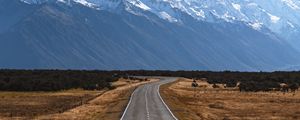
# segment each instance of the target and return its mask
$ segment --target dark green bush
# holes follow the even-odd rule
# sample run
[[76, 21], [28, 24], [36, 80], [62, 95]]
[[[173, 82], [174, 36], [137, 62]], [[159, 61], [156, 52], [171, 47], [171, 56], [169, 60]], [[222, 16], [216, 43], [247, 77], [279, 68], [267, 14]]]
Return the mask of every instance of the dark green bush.
[[119, 78], [113, 76], [114, 72], [104, 71], [85, 71], [65, 70], [0, 70], [0, 90], [5, 91], [52, 91], [65, 90], [75, 88], [82, 88], [88, 90], [99, 90], [105, 88], [111, 88], [110, 82], [116, 81]]

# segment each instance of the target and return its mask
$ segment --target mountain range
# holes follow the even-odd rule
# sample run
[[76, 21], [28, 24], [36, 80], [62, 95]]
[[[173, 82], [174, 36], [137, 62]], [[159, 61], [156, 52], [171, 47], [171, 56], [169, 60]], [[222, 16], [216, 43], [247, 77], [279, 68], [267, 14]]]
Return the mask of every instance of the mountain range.
[[296, 0], [279, 0], [273, 1], [251, 0], [8, 0], [0, 0], [0, 68], [25, 69], [80, 69], [129, 70], [135, 69], [164, 70], [229, 70], [252, 71], [297, 70], [300, 58], [299, 26], [300, 22], [300, 2]]

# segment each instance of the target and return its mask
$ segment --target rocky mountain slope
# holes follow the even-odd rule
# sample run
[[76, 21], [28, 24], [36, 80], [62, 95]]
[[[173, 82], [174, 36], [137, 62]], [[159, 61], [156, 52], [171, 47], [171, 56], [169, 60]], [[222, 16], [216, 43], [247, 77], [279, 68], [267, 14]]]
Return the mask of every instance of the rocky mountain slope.
[[[269, 25], [258, 20], [253, 22], [256, 17], [245, 19], [232, 15], [234, 11], [225, 12], [224, 15], [213, 7], [223, 3], [220, 0], [214, 5], [210, 2], [203, 0], [203, 5], [199, 1], [189, 0], [180, 1], [148, 0], [45, 0], [14, 0], [10, 1], [4, 0], [0, 0], [0, 25], [5, 27], [0, 27], [0, 52], [1, 56], [0, 63], [0, 68], [53, 69], [104, 69], [108, 70], [115, 69], [160, 69], [183, 70], [275, 70], [285, 69], [297, 65], [300, 59], [298, 51], [292, 47], [289, 40], [280, 35], [281, 31], [276, 29], [272, 23], [276, 21], [281, 24], [281, 20], [265, 12], [268, 17], [260, 19], [270, 21]], [[237, 4], [243, 5], [239, 2], [232, 4], [232, 11], [240, 8]], [[224, 4], [229, 4], [232, 0], [223, 0]], [[296, 28], [297, 24], [291, 21], [289, 22]]]

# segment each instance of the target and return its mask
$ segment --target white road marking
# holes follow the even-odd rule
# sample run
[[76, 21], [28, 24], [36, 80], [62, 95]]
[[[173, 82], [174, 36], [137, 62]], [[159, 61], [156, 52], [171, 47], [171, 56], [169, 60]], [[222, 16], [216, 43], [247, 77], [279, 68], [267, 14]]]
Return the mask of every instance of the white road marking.
[[136, 88], [133, 93], [132, 93], [129, 101], [124, 112], [123, 113], [122, 118], [121, 116], [120, 120], [123, 120], [124, 117], [127, 112], [128, 109], [132, 101], [134, 93], [138, 90]]
[[158, 87], [157, 92], [161, 101], [162, 101], [164, 105], [172, 116], [175, 120], [178, 120], [175, 116], [171, 111], [162, 98], [159, 91], [161, 83], [160, 85], [159, 83]]
[[145, 100], [146, 108], [147, 116], [147, 120], [150, 120], [150, 115], [148, 105], [147, 93], [148, 93], [149, 86], [147, 86], [145, 94]]
[[[163, 84], [164, 84], [166, 83], [161, 83], [161, 84], [159, 84], [157, 89], [157, 93], [160, 99], [164, 105], [166, 107], [168, 111], [172, 116], [175, 120], [178, 120], [171, 111], [162, 98], [159, 92], [160, 86]], [[125, 115], [127, 112], [129, 107], [132, 102], [133, 97], [137, 90], [136, 88], [133, 93], [132, 93], [129, 101], [127, 105], [125, 110], [124, 111], [122, 117], [121, 116], [120, 120], [123, 120], [125, 116]], [[149, 86], [147, 86], [145, 96], [146, 106], [147, 116], [147, 120], [150, 120], [150, 115], [148, 107], [148, 101], [147, 97]]]

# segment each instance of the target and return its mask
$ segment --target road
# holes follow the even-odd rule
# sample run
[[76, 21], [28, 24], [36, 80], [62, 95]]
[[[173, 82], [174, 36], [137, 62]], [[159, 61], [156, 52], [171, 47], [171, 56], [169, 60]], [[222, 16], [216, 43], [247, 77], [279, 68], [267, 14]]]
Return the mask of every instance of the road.
[[177, 119], [169, 109], [165, 103], [164, 102], [159, 93], [159, 87], [160, 85], [175, 81], [178, 78], [169, 78], [165, 77], [167, 78], [160, 78], [161, 80], [157, 82], [146, 84], [142, 86], [140, 86], [133, 92], [129, 102], [120, 120], [177, 120]]

